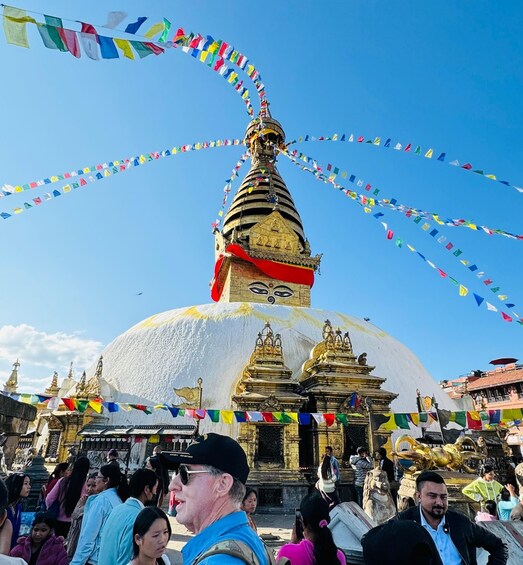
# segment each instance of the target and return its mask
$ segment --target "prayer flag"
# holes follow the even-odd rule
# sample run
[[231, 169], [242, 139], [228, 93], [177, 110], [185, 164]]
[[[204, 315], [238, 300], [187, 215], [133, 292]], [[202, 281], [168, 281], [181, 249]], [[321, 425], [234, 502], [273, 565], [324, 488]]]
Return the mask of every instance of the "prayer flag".
[[463, 427], [465, 427], [467, 423], [467, 413], [464, 411], [458, 411], [456, 412], [451, 412], [450, 417], [450, 421], [454, 422], [459, 425]]
[[300, 413], [302, 412], [298, 413], [298, 420], [300, 425], [310, 425], [311, 421], [311, 414], [309, 413]]
[[486, 302], [487, 309], [490, 311], [498, 312], [496, 311], [498, 311], [496, 307], [488, 302]]
[[118, 11], [109, 12], [107, 17], [107, 21], [104, 27], [112, 29], [116, 28], [127, 16], [126, 12]]
[[[37, 23], [37, 28], [40, 34], [43, 43], [46, 48], [57, 49], [63, 52], [67, 51], [58, 33], [58, 27], [62, 27], [61, 19], [50, 16], [44, 16], [46, 20], [47, 24]], [[51, 22], [56, 22], [56, 24], [52, 24]]]
[[473, 294], [473, 295], [476, 301], [478, 306], [482, 305], [481, 304], [484, 300], [484, 298], [474, 293]]
[[334, 424], [335, 420], [335, 414], [327, 413], [322, 416], [324, 416], [324, 420], [327, 426], [328, 427], [330, 427]]
[[505, 321], [510, 322], [514, 321], [513, 320], [510, 316], [503, 312], [501, 312], [502, 317]]
[[165, 43], [167, 41], [167, 37], [171, 27], [171, 22], [164, 18], [163, 20], [164, 28], [163, 32], [158, 41], [161, 43]]
[[113, 38], [99, 35], [98, 37], [101, 53], [103, 59], [110, 59], [119, 58], [118, 52], [114, 43]]
[[58, 31], [59, 35], [67, 49], [74, 57], [79, 58], [81, 57], [81, 54], [77, 36], [76, 31], [64, 28], [59, 28]]
[[217, 423], [219, 422], [220, 412], [220, 410], [208, 409], [207, 410], [207, 414], [212, 422]]
[[117, 47], [120, 48], [124, 57], [134, 60], [134, 54], [131, 48], [131, 45], [129, 40], [127, 40], [119, 38], [114, 38], [113, 40]]
[[62, 398], [61, 400], [70, 411], [74, 411], [76, 408], [75, 400], [71, 398]]
[[467, 295], [468, 293], [468, 289], [462, 285], [460, 283], [459, 288], [459, 295], [463, 297]]
[[29, 43], [27, 38], [26, 27], [26, 23], [36, 23], [34, 19], [30, 17], [28, 17], [25, 11], [14, 7], [4, 6], [3, 19], [4, 32], [8, 43], [22, 47], [29, 48]]
[[438, 161], [442, 161], [442, 163], [445, 159], [446, 155], [446, 153], [441, 153], [437, 159]]
[[405, 414], [394, 414], [394, 421], [397, 427], [401, 429], [409, 429], [409, 425], [407, 415]]
[[90, 24], [86, 24], [82, 22], [82, 29], [79, 35], [80, 37], [80, 41], [85, 52], [88, 57], [93, 60], [99, 60], [98, 43], [97, 38], [97, 34], [95, 28]]
[[147, 17], [138, 17], [137, 21], [127, 25], [126, 30], [125, 28], [125, 33], [133, 34], [137, 34], [136, 33], [141, 26], [147, 19]]
[[426, 152], [425, 157], [428, 158], [432, 158], [433, 154], [433, 149], [430, 149]]

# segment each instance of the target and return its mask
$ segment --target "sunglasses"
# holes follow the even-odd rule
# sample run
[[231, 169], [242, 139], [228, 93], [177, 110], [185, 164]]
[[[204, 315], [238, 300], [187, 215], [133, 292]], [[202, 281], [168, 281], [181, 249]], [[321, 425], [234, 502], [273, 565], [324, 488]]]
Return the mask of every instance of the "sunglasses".
[[190, 475], [195, 474], [210, 473], [210, 470], [189, 470], [186, 465], [182, 464], [179, 467], [177, 474], [180, 478], [181, 483], [185, 486], [189, 483]]

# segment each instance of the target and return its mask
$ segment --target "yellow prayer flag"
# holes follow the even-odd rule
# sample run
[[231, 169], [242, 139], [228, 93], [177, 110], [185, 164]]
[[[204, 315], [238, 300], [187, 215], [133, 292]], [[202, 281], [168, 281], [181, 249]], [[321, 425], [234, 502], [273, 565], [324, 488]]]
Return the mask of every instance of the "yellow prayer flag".
[[462, 285], [460, 283], [459, 288], [459, 295], [463, 297], [467, 295], [468, 293], [468, 289]]
[[134, 53], [132, 50], [131, 45], [129, 41], [125, 39], [115, 38], [113, 38], [114, 43], [116, 44], [118, 48], [120, 48], [124, 56], [125, 57], [134, 60]]
[[291, 419], [294, 422], [298, 423], [298, 413], [290, 412], [287, 413], [287, 414]]
[[201, 62], [205, 62], [207, 57], [209, 53], [208, 51], [202, 51], [200, 55], [200, 60]]
[[413, 412], [415, 413], [410, 413], [410, 417], [414, 425], [419, 426], [419, 413]]
[[422, 228], [425, 232], [426, 231], [430, 228], [430, 224], [426, 223], [422, 226]]
[[28, 16], [25, 11], [14, 7], [4, 6], [4, 14], [3, 23], [6, 39], [8, 43], [22, 47], [29, 48], [26, 30], [26, 23], [37, 23], [34, 19]]
[[68, 184], [64, 186], [63, 187], [62, 189], [64, 193], [66, 193], [71, 191], [71, 186]]
[[444, 225], [444, 222], [440, 220], [439, 216], [435, 214], [433, 214], [433, 218], [435, 222], [436, 221], [439, 225]]
[[379, 146], [381, 142], [381, 138], [380, 137], [376, 137], [373, 143], [374, 145]]
[[149, 438], [148, 442], [152, 444], [156, 444], [159, 443], [160, 439], [160, 436], [158, 435], [151, 435]]
[[21, 208], [16, 208], [13, 210], [14, 214], [18, 214], [23, 212], [23, 209]]
[[411, 245], [407, 244], [407, 248], [411, 251], [414, 252], [416, 251], [415, 248], [414, 249]]
[[58, 177], [56, 176], [51, 176], [50, 178], [51, 182], [56, 182], [58, 181]]
[[146, 162], [146, 159], [144, 155], [140, 155], [139, 160], [140, 164], [142, 164]]
[[147, 38], [151, 39], [156, 35], [161, 32], [165, 29], [165, 24], [164, 22], [160, 22], [155, 24], [144, 34]]
[[332, 140], [335, 141], [338, 139], [338, 135], [336, 132], [334, 135], [333, 133]]
[[234, 413], [232, 410], [220, 410], [221, 418], [222, 416], [222, 421], [227, 424], [231, 424], [233, 423]]
[[370, 213], [373, 211], [370, 208], [366, 207], [364, 207], [364, 212], [366, 213]]
[[467, 223], [469, 224], [466, 224], [468, 228], [473, 229], [471, 230], [476, 230], [476, 231], [478, 230], [477, 225], [471, 223]]
[[84, 169], [83, 167], [83, 173], [87, 173], [91, 172], [89, 167], [85, 167]]
[[508, 297], [508, 295], [498, 295], [498, 298], [503, 301], [507, 299]]
[[433, 154], [433, 149], [430, 149], [426, 152], [425, 157], [428, 158], [432, 158]]
[[395, 422], [394, 415], [393, 413], [386, 413], [382, 416], [389, 417], [388, 421], [387, 421], [380, 425], [381, 426], [377, 429], [384, 430], [396, 430], [398, 426]]
[[341, 176], [343, 179], [347, 178], [347, 172], [345, 171], [344, 170], [341, 174]]
[[497, 180], [496, 176], [492, 174], [486, 174], [488, 175], [483, 175], [486, 177], [493, 180]]
[[111, 173], [110, 172], [107, 168], [104, 172], [104, 176], [106, 177], [110, 176]]
[[128, 412], [132, 410], [132, 408], [129, 404], [121, 403], [120, 403], [118, 404], [119, 408], [120, 408], [125, 411]]
[[15, 192], [18, 193], [23, 192], [23, 188], [22, 187], [17, 185], [15, 188]]
[[102, 403], [99, 401], [89, 401], [89, 406], [98, 413], [101, 413], [102, 411]]

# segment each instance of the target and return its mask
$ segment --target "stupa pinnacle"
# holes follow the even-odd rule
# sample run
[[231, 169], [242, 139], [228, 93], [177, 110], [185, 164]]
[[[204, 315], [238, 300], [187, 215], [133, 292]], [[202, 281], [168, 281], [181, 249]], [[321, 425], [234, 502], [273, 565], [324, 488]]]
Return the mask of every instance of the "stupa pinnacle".
[[275, 303], [296, 306], [310, 306], [310, 290], [314, 281], [314, 272], [319, 266], [321, 255], [312, 257], [300, 217], [290, 193], [276, 167], [277, 147], [284, 147], [285, 133], [280, 123], [271, 116], [268, 107], [264, 106], [259, 116], [249, 124], [246, 131], [245, 142], [251, 154], [251, 167], [234, 198], [224, 220], [222, 231], [215, 234], [216, 246], [216, 258], [215, 277], [212, 284], [211, 295], [214, 301]]

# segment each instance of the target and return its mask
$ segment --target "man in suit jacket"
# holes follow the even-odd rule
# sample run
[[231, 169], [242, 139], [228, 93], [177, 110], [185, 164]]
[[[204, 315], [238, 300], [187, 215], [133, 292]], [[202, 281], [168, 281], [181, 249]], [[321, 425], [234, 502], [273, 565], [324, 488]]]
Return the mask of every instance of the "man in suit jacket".
[[425, 528], [430, 535], [438, 551], [442, 564], [447, 565], [477, 565], [476, 556], [476, 548], [481, 547], [490, 553], [488, 565], [505, 565], [508, 558], [508, 548], [502, 540], [487, 529], [472, 522], [464, 515], [458, 512], [448, 509], [448, 497], [447, 488], [443, 478], [438, 474], [432, 471], [421, 472], [416, 481], [416, 495], [418, 506], [412, 507], [398, 514], [397, 519], [404, 520], [413, 520]]
[[158, 479], [154, 471], [147, 469], [138, 469], [131, 477], [129, 485], [130, 496], [124, 504], [120, 504], [113, 509], [102, 529], [98, 565], [126, 565], [133, 559], [133, 550], [132, 535], [135, 519], [145, 505], [151, 502], [156, 494]]

